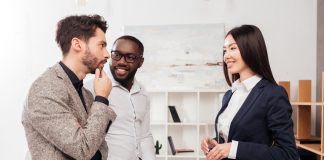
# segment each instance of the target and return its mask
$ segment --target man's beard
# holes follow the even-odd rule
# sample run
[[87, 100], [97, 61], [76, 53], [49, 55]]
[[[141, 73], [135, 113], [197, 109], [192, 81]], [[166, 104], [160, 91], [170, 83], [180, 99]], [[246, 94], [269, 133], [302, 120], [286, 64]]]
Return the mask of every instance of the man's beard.
[[137, 71], [137, 69], [133, 71], [128, 73], [128, 75], [124, 78], [118, 78], [116, 75], [115, 70], [114, 68], [110, 66], [111, 73], [114, 79], [121, 84], [125, 84], [130, 81], [134, 81], [133, 80]]
[[99, 59], [95, 57], [90, 51], [88, 47], [87, 48], [87, 49], [85, 53], [85, 55], [82, 59], [82, 63], [88, 68], [89, 73], [94, 74], [95, 74], [95, 70], [99, 67], [97, 66], [101, 63], [97, 64], [98, 60]]

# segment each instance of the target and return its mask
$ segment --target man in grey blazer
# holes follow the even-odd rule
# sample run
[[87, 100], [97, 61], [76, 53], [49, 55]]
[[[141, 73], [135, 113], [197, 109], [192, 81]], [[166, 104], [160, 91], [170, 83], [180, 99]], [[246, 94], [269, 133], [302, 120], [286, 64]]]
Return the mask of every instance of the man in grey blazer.
[[[92, 16], [70, 16], [63, 19], [59, 22], [56, 34], [56, 40], [62, 51], [63, 55], [63, 59], [48, 70], [35, 80], [31, 87], [27, 97], [22, 116], [22, 123], [25, 130], [28, 146], [33, 160], [37, 159], [44, 160], [78, 159], [79, 160], [106, 160], [108, 155], [108, 148], [104, 138], [111, 122], [115, 120], [116, 116], [115, 112], [110, 108], [107, 98], [111, 90], [111, 81], [102, 69], [108, 58], [109, 54], [106, 48], [106, 43], [105, 33], [107, 28], [106, 21], [101, 17], [97, 15]], [[87, 90], [83, 86], [83, 80], [88, 73], [95, 73], [95, 77], [93, 82], [95, 97]]]

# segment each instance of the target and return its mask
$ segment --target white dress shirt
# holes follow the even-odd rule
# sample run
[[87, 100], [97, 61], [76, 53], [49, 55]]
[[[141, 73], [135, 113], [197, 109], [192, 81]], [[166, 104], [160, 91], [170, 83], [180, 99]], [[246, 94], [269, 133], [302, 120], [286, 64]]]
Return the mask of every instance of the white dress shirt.
[[155, 153], [154, 149], [153, 138], [150, 129], [150, 108], [149, 99], [146, 92], [140, 84], [135, 80], [130, 91], [129, 91], [113, 79], [109, 69], [108, 75], [112, 81], [112, 89], [108, 98], [110, 107], [114, 110], [117, 115], [116, 119], [111, 125], [105, 138], [109, 148], [108, 155], [108, 160], [139, 160], [139, 156], [143, 160], [155, 160]]
[[[251, 91], [255, 86], [262, 78], [257, 75], [255, 75], [247, 79], [242, 82], [241, 83], [239, 79], [234, 82], [231, 89], [233, 94], [229, 102], [227, 107], [224, 111], [224, 112], [219, 115], [217, 126], [219, 135], [217, 136], [221, 135], [224, 139], [226, 144], [227, 141], [231, 123], [233, 119]], [[234, 140], [232, 140], [232, 142], [228, 158], [235, 159], [236, 159], [237, 148], [239, 142]]]

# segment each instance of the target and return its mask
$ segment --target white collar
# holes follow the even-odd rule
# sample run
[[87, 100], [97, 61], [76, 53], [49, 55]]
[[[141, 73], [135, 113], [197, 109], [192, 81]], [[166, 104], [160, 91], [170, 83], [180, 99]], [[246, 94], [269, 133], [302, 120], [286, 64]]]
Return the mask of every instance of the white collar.
[[241, 83], [239, 79], [237, 80], [233, 83], [231, 88], [232, 92], [233, 92], [239, 89], [245, 89], [247, 91], [253, 90], [252, 89], [262, 78], [262, 77], [258, 75], [253, 75], [255, 76], [252, 76], [242, 82]]

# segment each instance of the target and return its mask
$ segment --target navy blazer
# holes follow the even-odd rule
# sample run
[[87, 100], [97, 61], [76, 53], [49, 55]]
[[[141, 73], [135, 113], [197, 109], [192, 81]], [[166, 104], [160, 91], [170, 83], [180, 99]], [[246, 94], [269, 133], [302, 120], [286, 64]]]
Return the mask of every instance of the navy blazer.
[[[298, 160], [299, 156], [296, 147], [293, 129], [293, 123], [291, 118], [292, 108], [285, 90], [280, 86], [273, 84], [262, 78], [251, 91], [232, 121], [230, 127], [228, 138], [228, 142], [234, 140], [239, 141], [237, 150], [236, 159], [241, 160]], [[221, 109], [217, 115], [215, 123], [216, 135], [215, 140], [217, 140], [217, 124], [219, 115], [226, 109], [233, 92], [229, 89], [224, 95]]]

